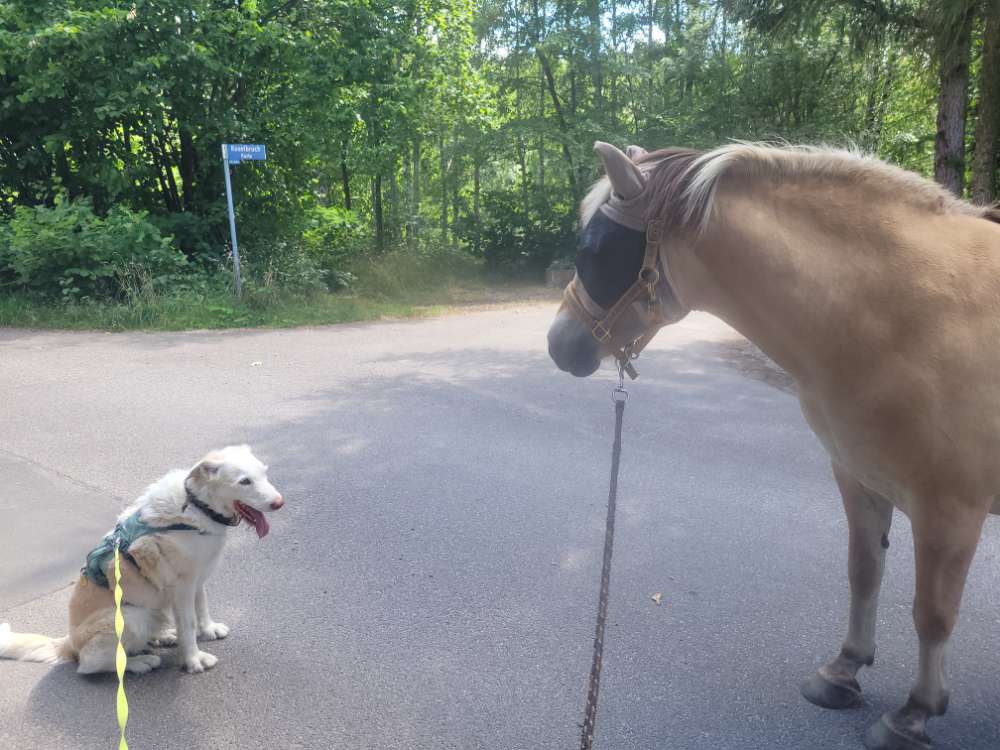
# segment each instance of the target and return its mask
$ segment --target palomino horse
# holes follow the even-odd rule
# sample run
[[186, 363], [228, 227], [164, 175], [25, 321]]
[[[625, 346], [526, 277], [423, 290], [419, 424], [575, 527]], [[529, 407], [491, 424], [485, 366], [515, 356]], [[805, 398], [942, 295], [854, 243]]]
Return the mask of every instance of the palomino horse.
[[708, 152], [674, 149], [650, 153], [631, 146], [628, 155], [606, 143], [595, 146], [608, 173], [583, 200], [576, 272], [548, 334], [550, 356], [561, 369], [582, 377], [593, 373], [605, 356], [624, 356], [694, 308], [713, 313], [751, 340], [795, 379], [804, 416], [830, 456], [848, 520], [850, 607], [847, 635], [839, 654], [802, 685], [805, 698], [826, 708], [847, 708], [860, 698], [859, 669], [874, 662], [877, 601], [894, 507], [910, 518], [915, 548], [916, 586], [912, 614], [919, 639], [919, 674], [903, 708], [883, 716], [864, 736], [868, 748], [928, 748], [927, 720], [944, 713], [949, 702], [943, 675], [945, 648], [956, 621], [964, 584], [987, 514], [1000, 512], [1000, 213], [966, 204], [929, 181], [879, 161], [843, 151], [734, 144]]

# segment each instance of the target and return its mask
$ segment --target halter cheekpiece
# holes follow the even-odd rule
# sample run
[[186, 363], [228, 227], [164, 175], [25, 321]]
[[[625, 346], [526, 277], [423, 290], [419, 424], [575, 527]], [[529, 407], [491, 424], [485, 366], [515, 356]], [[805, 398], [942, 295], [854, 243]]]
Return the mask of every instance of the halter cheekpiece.
[[[614, 326], [626, 309], [641, 296], [647, 295], [648, 311], [658, 313], [661, 318], [665, 318], [662, 302], [655, 291], [660, 278], [659, 265], [660, 249], [663, 238], [662, 223], [659, 219], [647, 223], [644, 257], [636, 279], [611, 308], [607, 310], [596, 303], [587, 292], [585, 287], [574, 278], [567, 287], [567, 298], [585, 321], [589, 321], [591, 335], [602, 344], [606, 344], [611, 340]], [[638, 337], [614, 352], [615, 357], [632, 380], [639, 376], [631, 363], [652, 339], [656, 330]]]

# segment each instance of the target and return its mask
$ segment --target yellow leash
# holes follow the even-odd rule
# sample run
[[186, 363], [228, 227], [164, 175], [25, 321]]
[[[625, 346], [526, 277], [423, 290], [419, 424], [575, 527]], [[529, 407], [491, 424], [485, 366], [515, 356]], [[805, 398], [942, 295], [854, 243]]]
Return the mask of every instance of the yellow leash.
[[124, 620], [122, 609], [122, 597], [120, 560], [118, 540], [116, 537], [114, 545], [114, 594], [115, 610], [114, 623], [117, 640], [116, 649], [116, 671], [118, 679], [117, 702], [117, 719], [120, 729], [119, 750], [128, 750], [128, 746], [125, 736], [125, 732], [129, 710], [124, 687], [124, 677], [127, 660], [127, 655], [123, 645]]

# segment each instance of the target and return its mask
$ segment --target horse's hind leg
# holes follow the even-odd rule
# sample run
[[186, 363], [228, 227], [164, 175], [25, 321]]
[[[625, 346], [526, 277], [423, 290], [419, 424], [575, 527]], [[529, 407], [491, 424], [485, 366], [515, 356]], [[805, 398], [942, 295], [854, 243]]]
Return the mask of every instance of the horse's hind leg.
[[957, 502], [946, 506], [946, 513], [940, 505], [919, 507], [912, 516], [916, 570], [916, 590], [913, 609], [913, 617], [919, 640], [919, 668], [918, 677], [905, 705], [895, 712], [885, 714], [865, 735], [865, 745], [871, 750], [926, 750], [932, 744], [925, 730], [928, 719], [944, 714], [947, 708], [949, 695], [944, 683], [944, 661], [946, 645], [956, 621], [966, 578], [989, 506], [963, 505]]
[[837, 657], [814, 673], [802, 686], [802, 693], [807, 700], [824, 708], [841, 709], [849, 707], [858, 701], [862, 690], [855, 677], [861, 667], [873, 664], [875, 649], [875, 629], [878, 600], [893, 509], [892, 505], [882, 497], [866, 489], [842, 468], [834, 463], [834, 474], [840, 488], [849, 528], [848, 574], [850, 586], [850, 610], [847, 636]]

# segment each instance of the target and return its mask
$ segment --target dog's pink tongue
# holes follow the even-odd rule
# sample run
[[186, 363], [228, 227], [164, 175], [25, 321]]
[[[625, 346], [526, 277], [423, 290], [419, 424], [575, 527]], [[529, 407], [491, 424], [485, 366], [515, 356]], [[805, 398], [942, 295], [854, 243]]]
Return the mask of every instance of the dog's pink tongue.
[[263, 513], [249, 506], [242, 503], [237, 503], [236, 506], [242, 517], [252, 524], [259, 538], [265, 537], [269, 532], [269, 523]]
[[269, 532], [269, 524], [264, 514], [256, 510], [252, 510], [253, 522], [254, 527], [259, 538], [264, 538]]

